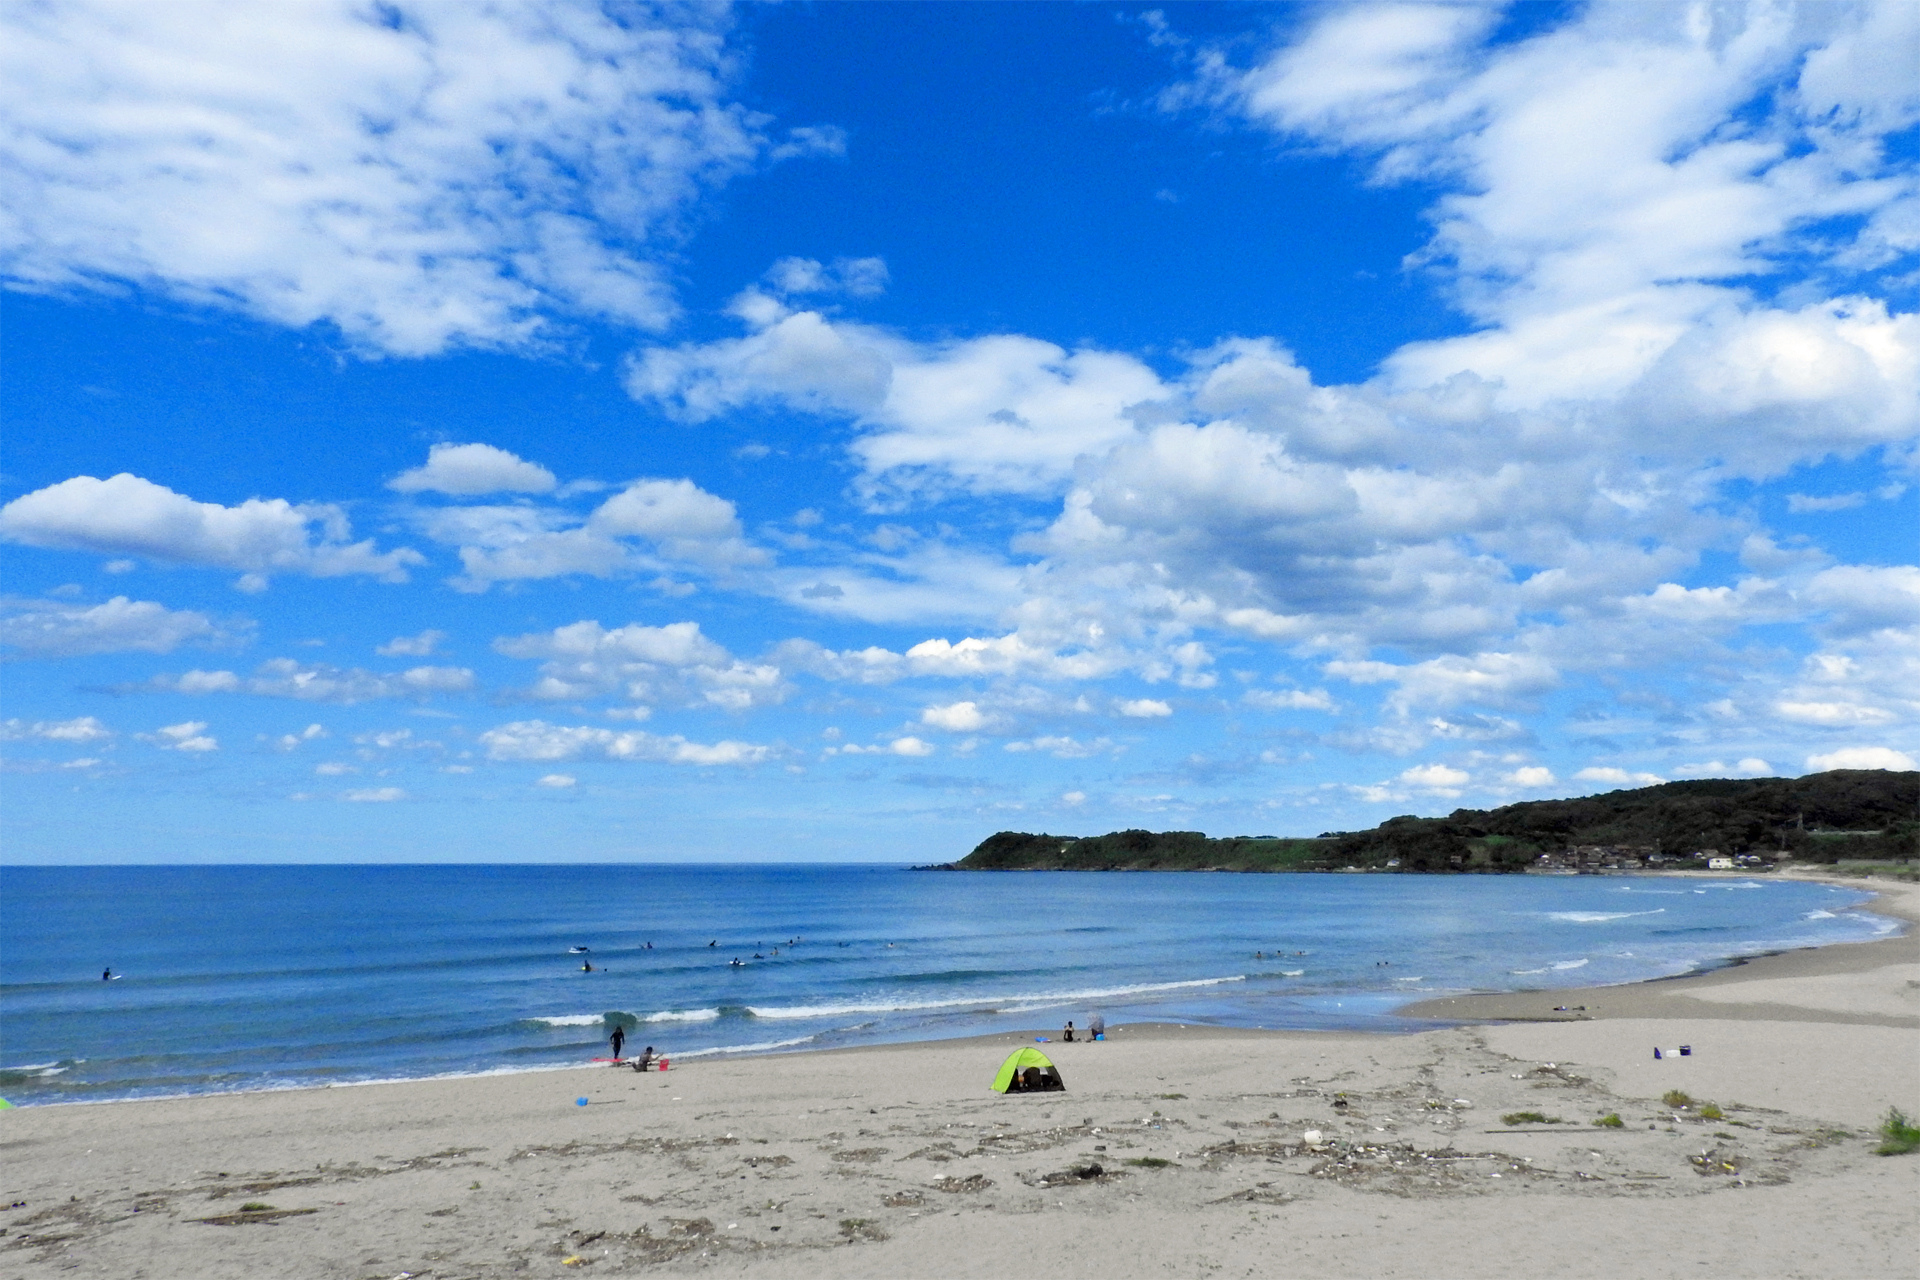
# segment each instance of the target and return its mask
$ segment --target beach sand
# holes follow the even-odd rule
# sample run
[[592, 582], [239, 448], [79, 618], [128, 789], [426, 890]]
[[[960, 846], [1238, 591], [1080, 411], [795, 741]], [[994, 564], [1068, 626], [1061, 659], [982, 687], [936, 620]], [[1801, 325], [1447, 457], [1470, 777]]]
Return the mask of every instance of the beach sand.
[[[1920, 1115], [1920, 930], [1877, 942], [1774, 956], [1699, 977], [1627, 987], [1433, 1001], [1426, 1017], [1518, 1020], [1397, 1035], [1281, 1033], [1159, 1026], [1116, 1027], [1105, 1044], [1048, 1044], [1069, 1091], [1000, 1097], [986, 1088], [1001, 1057], [1036, 1034], [679, 1064], [664, 1076], [603, 1067], [398, 1084], [17, 1110], [0, 1114], [4, 1224], [0, 1277], [475, 1278], [601, 1274], [815, 1276], [1788, 1277], [1911, 1277], [1920, 1272], [1920, 1155], [1876, 1157], [1872, 1129], [1889, 1104]], [[1920, 918], [1917, 888], [1874, 881], [1880, 912]], [[1719, 1105], [1719, 1120], [1659, 1101], [1670, 1088]], [[1508, 1124], [1503, 1113], [1539, 1111], [1555, 1123]], [[1655, 1061], [1651, 1050], [1685, 1044], [1692, 1055]]]

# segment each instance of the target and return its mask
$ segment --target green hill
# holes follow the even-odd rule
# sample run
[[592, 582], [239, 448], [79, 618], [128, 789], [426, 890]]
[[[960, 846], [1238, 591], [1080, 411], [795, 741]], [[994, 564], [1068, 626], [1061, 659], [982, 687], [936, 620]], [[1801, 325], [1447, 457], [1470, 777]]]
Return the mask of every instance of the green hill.
[[1443, 818], [1397, 817], [1367, 831], [1325, 833], [1315, 838], [1252, 837], [1211, 838], [1202, 833], [1131, 830], [1090, 837], [1000, 831], [950, 867], [959, 870], [1173, 870], [1306, 871], [1355, 867], [1416, 872], [1508, 872], [1522, 870], [1542, 855], [1582, 849], [1590, 862], [1603, 858], [1630, 865], [1657, 853], [1656, 865], [1685, 865], [1708, 852], [1831, 863], [1842, 860], [1920, 857], [1920, 772], [1838, 770], [1796, 778], [1691, 780], [1572, 799], [1523, 802], [1491, 810], [1458, 810]]

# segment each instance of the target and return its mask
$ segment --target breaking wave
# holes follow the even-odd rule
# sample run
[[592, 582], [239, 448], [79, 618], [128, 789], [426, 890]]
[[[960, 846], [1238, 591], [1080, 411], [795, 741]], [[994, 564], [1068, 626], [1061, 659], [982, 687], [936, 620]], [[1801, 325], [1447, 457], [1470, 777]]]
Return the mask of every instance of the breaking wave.
[[1246, 981], [1245, 974], [1202, 979], [1056, 992], [992, 994], [933, 1001], [893, 1001], [852, 1004], [815, 1004], [792, 1006], [747, 1006], [747, 1012], [756, 1018], [773, 1020], [833, 1017], [854, 1014], [877, 1014], [955, 1009], [997, 1010], [1006, 1006], [1038, 1008], [1066, 1003], [1204, 987]]

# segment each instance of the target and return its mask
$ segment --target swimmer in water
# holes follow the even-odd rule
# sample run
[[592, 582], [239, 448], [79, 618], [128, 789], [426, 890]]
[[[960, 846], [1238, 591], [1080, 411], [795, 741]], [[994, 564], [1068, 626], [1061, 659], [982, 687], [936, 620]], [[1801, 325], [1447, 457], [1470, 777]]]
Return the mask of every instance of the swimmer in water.
[[103, 970], [102, 976], [102, 980], [105, 981], [111, 980], [113, 976], [110, 967]]
[[593, 972], [593, 967], [590, 962], [583, 962], [581, 969], [582, 972]]

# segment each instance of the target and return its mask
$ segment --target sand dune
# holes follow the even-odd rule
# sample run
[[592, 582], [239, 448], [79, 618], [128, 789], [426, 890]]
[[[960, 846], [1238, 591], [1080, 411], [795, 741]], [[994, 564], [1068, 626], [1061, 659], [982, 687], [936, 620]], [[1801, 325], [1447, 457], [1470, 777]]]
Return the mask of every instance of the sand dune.
[[[1869, 1130], [1890, 1103], [1920, 1114], [1920, 1021], [1912, 1009], [1916, 938], [1911, 935], [1772, 958], [1700, 978], [1593, 991], [1471, 998], [1440, 1012], [1461, 1017], [1547, 1018], [1389, 1036], [1124, 1026], [1105, 1044], [1052, 1045], [1070, 1091], [1000, 1098], [985, 1089], [999, 1058], [1031, 1035], [690, 1063], [664, 1076], [601, 1068], [401, 1084], [22, 1110], [0, 1114], [6, 1230], [0, 1277], [488, 1277], [597, 1274], [796, 1276], [1223, 1275], [1292, 1276], [1911, 1277], [1920, 1212], [1920, 1156], [1877, 1158]], [[1659, 1101], [1670, 1088], [1719, 1105], [1718, 1119]], [[1894, 885], [1878, 909], [1913, 917], [1915, 890]], [[1651, 1048], [1683, 1043], [1693, 1055], [1654, 1061]], [[1546, 1124], [1501, 1119], [1537, 1111]]]

